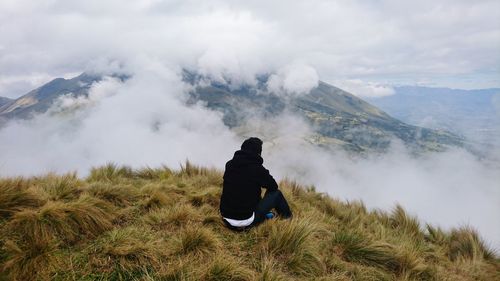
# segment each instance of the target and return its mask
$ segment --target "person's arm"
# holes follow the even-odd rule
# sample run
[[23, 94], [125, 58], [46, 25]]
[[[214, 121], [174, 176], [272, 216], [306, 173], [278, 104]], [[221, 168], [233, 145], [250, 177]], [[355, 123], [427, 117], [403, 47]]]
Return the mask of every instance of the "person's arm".
[[278, 185], [275, 180], [269, 172], [269, 171], [262, 166], [261, 165], [260, 174], [260, 185], [265, 188], [269, 191], [274, 191], [278, 189]]

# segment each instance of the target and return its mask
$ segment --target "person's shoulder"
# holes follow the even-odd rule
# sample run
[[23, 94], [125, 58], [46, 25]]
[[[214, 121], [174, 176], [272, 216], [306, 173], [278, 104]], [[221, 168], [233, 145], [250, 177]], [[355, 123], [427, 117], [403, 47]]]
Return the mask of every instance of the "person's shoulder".
[[269, 170], [266, 168], [265, 168], [263, 164], [259, 164], [258, 166], [257, 164], [258, 169], [261, 173], [268, 174], [269, 174]]
[[228, 161], [227, 161], [225, 165], [226, 168], [232, 165], [233, 163], [233, 159], [232, 159]]

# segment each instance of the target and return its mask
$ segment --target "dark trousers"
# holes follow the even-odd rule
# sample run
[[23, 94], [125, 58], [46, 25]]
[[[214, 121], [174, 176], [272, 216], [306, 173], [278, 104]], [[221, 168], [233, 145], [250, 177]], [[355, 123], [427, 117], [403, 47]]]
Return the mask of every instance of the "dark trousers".
[[259, 202], [256, 208], [254, 221], [251, 226], [254, 226], [259, 224], [266, 220], [266, 214], [270, 212], [274, 208], [276, 212], [281, 218], [287, 219], [292, 217], [292, 213], [288, 204], [288, 203], [280, 190], [276, 190], [274, 191], [266, 191], [265, 195]]
[[250, 226], [244, 227], [235, 227], [231, 225], [225, 220], [223, 220], [224, 224], [229, 228], [236, 231], [242, 231], [248, 229], [261, 223], [266, 220], [266, 214], [270, 212], [274, 208], [276, 212], [281, 218], [287, 219], [292, 217], [292, 213], [288, 204], [288, 203], [280, 190], [276, 190], [271, 192], [267, 191], [256, 207], [254, 220]]

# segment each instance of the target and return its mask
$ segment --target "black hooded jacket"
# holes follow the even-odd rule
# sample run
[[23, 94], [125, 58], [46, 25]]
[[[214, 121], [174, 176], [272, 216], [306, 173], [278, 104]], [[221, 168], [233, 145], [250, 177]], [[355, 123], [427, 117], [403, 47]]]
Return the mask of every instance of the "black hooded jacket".
[[225, 168], [225, 172], [223, 178], [223, 188], [220, 205], [220, 211], [223, 217], [240, 220], [246, 219], [250, 218], [261, 198], [261, 187], [266, 188], [270, 191], [278, 190], [278, 185], [267, 169], [263, 168], [263, 160], [261, 156], [252, 152], [244, 150], [240, 150], [235, 152], [233, 159], [227, 162]]

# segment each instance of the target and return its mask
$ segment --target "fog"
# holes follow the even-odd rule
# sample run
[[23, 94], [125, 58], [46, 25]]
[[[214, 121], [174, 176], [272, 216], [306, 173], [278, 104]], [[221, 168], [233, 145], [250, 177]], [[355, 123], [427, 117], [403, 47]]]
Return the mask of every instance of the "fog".
[[[500, 170], [497, 163], [484, 163], [466, 151], [457, 149], [413, 158], [396, 139], [387, 154], [353, 158], [342, 152], [327, 153], [306, 141], [313, 133], [304, 121], [288, 113], [266, 122], [253, 118], [245, 127], [232, 131], [223, 124], [221, 113], [210, 111], [201, 104], [187, 106], [185, 102], [191, 86], [181, 81], [182, 69], [193, 69], [208, 78], [234, 87], [256, 84], [257, 74], [272, 73], [268, 86], [274, 93], [294, 96], [306, 93], [321, 80], [342, 82], [362, 96], [391, 94], [392, 89], [384, 83], [365, 82], [371, 80], [408, 79], [412, 81], [445, 77], [447, 81], [457, 82], [453, 75], [470, 75], [469, 86], [498, 84], [498, 78], [489, 79], [490, 75], [498, 73], [498, 29], [490, 20], [498, 18], [498, 1], [453, 1], [454, 9], [445, 9], [452, 1], [444, 1], [434, 9], [434, 1], [422, 1], [409, 8], [392, 1], [379, 1], [377, 6], [360, 1], [320, 1], [284, 3], [275, 7], [259, 1], [250, 3], [217, 1], [217, 6], [195, 2], [132, 1], [125, 4], [117, 1], [36, 1], [2, 1], [0, 5], [0, 96], [16, 97], [57, 76], [66, 76], [84, 71], [110, 76], [93, 85], [88, 98], [61, 97], [48, 112], [26, 121], [11, 121], [0, 130], [0, 176], [25, 176], [54, 172], [78, 171], [84, 177], [91, 167], [111, 162], [137, 167], [167, 165], [175, 169], [187, 159], [198, 164], [223, 168], [225, 163], [239, 147], [244, 137], [255, 136], [264, 138], [264, 164], [278, 179], [288, 177], [344, 200], [362, 199], [368, 207], [388, 209], [399, 203], [422, 220], [447, 227], [469, 224], [479, 229], [483, 236], [500, 249]], [[110, 77], [116, 73], [130, 75], [130, 79], [122, 81]]]
[[357, 96], [361, 98], [371, 98], [389, 96], [395, 94], [394, 90], [391, 86], [387, 85], [382, 85], [378, 83], [368, 82], [364, 82], [358, 79], [352, 79], [348, 80], [335, 81], [333, 82], [336, 86]]
[[209, 111], [200, 106], [185, 106], [182, 99], [183, 87], [179, 76], [161, 67], [154, 70], [146, 70], [123, 83], [113, 79], [106, 79], [92, 88], [88, 99], [64, 97], [47, 113], [28, 121], [13, 121], [0, 131], [0, 166], [1, 174], [26, 174], [75, 170], [86, 173], [90, 166], [102, 164], [109, 161], [136, 166], [167, 164], [176, 168], [186, 158], [201, 164], [221, 166], [223, 158], [229, 158], [231, 151], [225, 151], [226, 147], [236, 145], [235, 137], [223, 124], [218, 113]]

